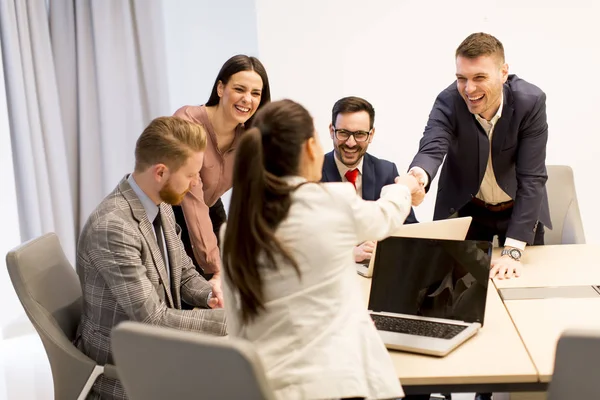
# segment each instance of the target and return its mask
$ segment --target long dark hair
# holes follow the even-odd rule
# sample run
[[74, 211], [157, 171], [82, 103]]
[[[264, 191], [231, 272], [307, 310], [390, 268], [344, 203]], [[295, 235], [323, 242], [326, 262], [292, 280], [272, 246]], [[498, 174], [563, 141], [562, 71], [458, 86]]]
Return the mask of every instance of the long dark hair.
[[[219, 104], [220, 98], [217, 90], [219, 82], [222, 82], [225, 86], [232, 75], [242, 71], [254, 71], [261, 77], [263, 84], [261, 95], [261, 100], [257, 109], [258, 110], [264, 105], [271, 101], [270, 88], [267, 73], [262, 63], [255, 57], [240, 54], [232, 57], [225, 62], [221, 68], [215, 80], [209, 99], [205, 104], [207, 106], [214, 106]], [[245, 124], [246, 127], [251, 126], [253, 120], [256, 114], [255, 113]]]
[[264, 301], [260, 268], [277, 269], [276, 257], [290, 264], [300, 276], [298, 265], [291, 255], [275, 237], [275, 230], [288, 213], [291, 205], [291, 193], [295, 188], [281, 178], [298, 174], [301, 151], [306, 141], [314, 136], [314, 126], [312, 118], [306, 109], [299, 104], [289, 100], [282, 100], [268, 104], [258, 111], [252, 128], [243, 135], [237, 148], [233, 174], [233, 187], [226, 231], [223, 246], [223, 263], [228, 281], [240, 294], [242, 317], [243, 322], [251, 321], [264, 307]]

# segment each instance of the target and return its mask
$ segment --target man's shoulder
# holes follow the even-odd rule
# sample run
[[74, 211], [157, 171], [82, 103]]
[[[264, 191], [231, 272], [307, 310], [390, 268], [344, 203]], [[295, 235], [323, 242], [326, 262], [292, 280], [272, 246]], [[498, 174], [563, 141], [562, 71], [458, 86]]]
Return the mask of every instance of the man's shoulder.
[[509, 90], [513, 98], [515, 103], [523, 102], [524, 101], [529, 102], [533, 99], [536, 99], [542, 96], [546, 96], [542, 89], [535, 85], [525, 80], [520, 78], [516, 75], [509, 75], [509, 76], [505, 85]]
[[339, 175], [339, 171], [337, 171], [337, 167], [335, 163], [334, 156], [334, 152], [332, 151], [325, 154], [323, 163], [322, 168], [322, 173], [321, 182], [337, 182], [341, 181], [341, 177]]
[[364, 158], [365, 162], [371, 162], [375, 164], [384, 165], [393, 165], [394, 163], [385, 159], [381, 158], [375, 156], [370, 153], [365, 153]]
[[105, 229], [108, 225], [121, 224], [127, 222], [133, 219], [130, 206], [127, 200], [118, 187], [117, 187], [103, 199], [90, 215], [82, 231], [82, 238], [94, 231], [100, 229]]
[[439, 99], [447, 101], [464, 101], [459, 92], [457, 87], [457, 83], [456, 80], [449, 85], [439, 93], [437, 99]]
[[334, 152], [333, 150], [329, 152], [324, 154], [324, 160], [325, 162], [329, 162], [334, 161]]
[[390, 172], [390, 173], [396, 169], [396, 164], [388, 160], [376, 157], [369, 153], [365, 153], [364, 158], [364, 163], [369, 163], [374, 165], [376, 170], [381, 171]]

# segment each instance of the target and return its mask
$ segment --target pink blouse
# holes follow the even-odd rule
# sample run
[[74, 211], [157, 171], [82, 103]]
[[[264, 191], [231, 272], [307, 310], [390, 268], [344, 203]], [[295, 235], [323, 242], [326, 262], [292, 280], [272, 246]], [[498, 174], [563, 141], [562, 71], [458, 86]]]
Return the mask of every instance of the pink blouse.
[[207, 114], [206, 106], [184, 106], [177, 110], [174, 115], [203, 126], [207, 133], [207, 145], [204, 156], [204, 161], [200, 173], [200, 183], [188, 192], [181, 204], [185, 218], [195, 258], [206, 274], [220, 272], [220, 257], [216, 237], [213, 231], [213, 227], [209, 214], [209, 207], [215, 204], [218, 199], [228, 190], [232, 187], [232, 179], [235, 148], [244, 129], [243, 125], [239, 125], [236, 129], [236, 134], [231, 146], [226, 152], [222, 153], [218, 148], [217, 136]]

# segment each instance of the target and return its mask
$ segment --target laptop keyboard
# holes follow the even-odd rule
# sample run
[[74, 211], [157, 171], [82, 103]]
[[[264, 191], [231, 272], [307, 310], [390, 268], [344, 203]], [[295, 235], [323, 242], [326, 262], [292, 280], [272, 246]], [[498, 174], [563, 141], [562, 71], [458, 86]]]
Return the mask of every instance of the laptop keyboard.
[[370, 314], [378, 330], [401, 333], [436, 338], [447, 339], [451, 339], [468, 327], [468, 326], [419, 320], [385, 316]]

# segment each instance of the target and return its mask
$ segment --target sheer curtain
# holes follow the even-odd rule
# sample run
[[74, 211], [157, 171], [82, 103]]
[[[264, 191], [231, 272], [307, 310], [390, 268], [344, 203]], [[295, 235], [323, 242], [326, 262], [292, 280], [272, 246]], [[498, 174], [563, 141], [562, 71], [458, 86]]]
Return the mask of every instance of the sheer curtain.
[[133, 168], [135, 140], [153, 117], [169, 114], [164, 37], [161, 0], [0, 0], [0, 30], [18, 203], [21, 240], [25, 241], [48, 231], [56, 231], [70, 260], [74, 261], [76, 240], [83, 223], [102, 198], [115, 187], [122, 176]]

